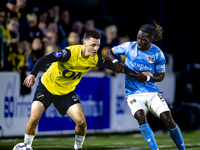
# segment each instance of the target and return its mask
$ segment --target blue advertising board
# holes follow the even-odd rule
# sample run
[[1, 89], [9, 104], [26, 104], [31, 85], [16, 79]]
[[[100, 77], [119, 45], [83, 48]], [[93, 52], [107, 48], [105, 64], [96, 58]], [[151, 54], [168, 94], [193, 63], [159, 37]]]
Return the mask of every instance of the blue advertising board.
[[[86, 118], [87, 124], [87, 128], [90, 129], [109, 129], [110, 127], [110, 115], [109, 117], [110, 111], [110, 78], [106, 77], [101, 78], [95, 77], [83, 77], [80, 82], [77, 86], [75, 91], [81, 102]], [[74, 130], [75, 126], [75, 124], [71, 118], [67, 115], [66, 114], [63, 118], [52, 104], [43, 114], [40, 121], [38, 125], [38, 131], [42, 132], [43, 131], [48, 131], [67, 130]]]

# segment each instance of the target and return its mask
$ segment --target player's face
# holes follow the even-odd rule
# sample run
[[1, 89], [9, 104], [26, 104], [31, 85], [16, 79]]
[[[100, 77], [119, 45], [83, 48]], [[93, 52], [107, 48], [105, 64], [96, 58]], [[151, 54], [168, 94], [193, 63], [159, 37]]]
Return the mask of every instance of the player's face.
[[150, 40], [152, 39], [148, 37], [148, 33], [142, 32], [144, 31], [139, 31], [137, 35], [137, 39], [138, 49], [143, 50], [144, 50], [149, 48], [152, 40]]
[[100, 45], [100, 39], [91, 38], [86, 40], [83, 42], [83, 43], [85, 47], [85, 54], [83, 55], [88, 56], [95, 56], [96, 55]]

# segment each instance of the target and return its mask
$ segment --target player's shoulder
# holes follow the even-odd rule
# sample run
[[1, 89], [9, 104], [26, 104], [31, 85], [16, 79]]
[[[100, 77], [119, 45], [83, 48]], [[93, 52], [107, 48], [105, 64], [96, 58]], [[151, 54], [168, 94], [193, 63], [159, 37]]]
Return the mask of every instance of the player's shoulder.
[[83, 45], [72, 45], [74, 46], [69, 46], [64, 49], [69, 49], [70, 51], [74, 50], [78, 50], [82, 48]]
[[125, 42], [117, 46], [116, 47], [116, 48], [121, 47], [119, 48], [123, 48], [127, 50], [131, 48], [132, 48], [136, 47], [137, 43], [136, 45], [137, 42], [133, 41], [131, 42]]
[[138, 45], [137, 44], [137, 42], [135, 41], [131, 41], [129, 42], [125, 42], [124, 45], [126, 45], [128, 47], [129, 46], [130, 47]]
[[165, 58], [163, 51], [157, 46], [153, 44], [152, 45], [152, 50], [154, 51], [156, 58]]
[[154, 44], [152, 44], [152, 50], [154, 50], [156, 52], [162, 52], [162, 51], [159, 47]]

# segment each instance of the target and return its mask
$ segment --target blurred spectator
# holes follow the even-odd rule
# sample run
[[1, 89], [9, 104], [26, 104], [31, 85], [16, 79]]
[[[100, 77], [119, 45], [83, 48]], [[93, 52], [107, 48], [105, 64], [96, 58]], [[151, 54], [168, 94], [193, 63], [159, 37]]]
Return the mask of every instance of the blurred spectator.
[[63, 38], [63, 39], [68, 37], [69, 34], [71, 30], [70, 15], [68, 10], [63, 10], [60, 15], [60, 19], [58, 23], [58, 32], [59, 36]]
[[95, 28], [95, 21], [91, 19], [90, 19], [86, 21], [84, 27], [84, 32], [86, 32], [90, 30], [94, 30]]
[[27, 21], [29, 25], [30, 29], [29, 34], [27, 38], [27, 41], [32, 42], [33, 39], [37, 37], [42, 38], [43, 36], [43, 34], [41, 30], [40, 31], [37, 25], [37, 21], [38, 23], [37, 19], [37, 15], [34, 13], [29, 13], [25, 16], [27, 17]]
[[18, 29], [19, 25], [19, 21], [17, 17], [12, 17], [14, 18], [9, 18], [7, 21], [6, 27], [10, 32], [11, 38], [11, 42], [12, 50], [15, 51], [16, 51], [17, 47], [17, 45], [16, 45], [19, 40], [19, 34]]
[[[60, 51], [60, 47], [59, 47], [55, 45], [48, 45], [45, 49], [44, 56], [48, 55], [53, 52]], [[47, 64], [40, 70], [45, 71], [49, 68], [49, 67], [51, 64], [52, 63], [49, 63]]]
[[24, 10], [27, 2], [26, 0], [16, 0], [16, 4], [14, 8], [14, 10], [16, 13], [18, 18], [21, 18], [23, 10]]
[[4, 20], [5, 15], [5, 11], [1, 8], [0, 9], [0, 70], [2, 70], [4, 66], [4, 48], [3, 39], [3, 35], [1, 27], [1, 25]]
[[57, 23], [53, 22], [52, 22], [48, 24], [47, 31], [51, 32], [51, 31], [55, 33], [56, 35], [56, 45], [60, 43], [63, 39], [62, 37], [59, 37], [58, 31], [58, 27]]
[[42, 40], [39, 38], [35, 38], [32, 43], [31, 47], [32, 51], [31, 57], [32, 57], [33, 64], [35, 64], [38, 59], [42, 57], [44, 52], [43, 49]]
[[43, 22], [47, 23], [48, 15], [48, 13], [47, 12], [43, 10], [39, 15], [39, 20], [37, 21], [42, 22]]
[[38, 29], [43, 33], [41, 34], [45, 35], [47, 31], [47, 27], [46, 22], [40, 21], [38, 24]]
[[83, 23], [81, 21], [77, 20], [74, 22], [73, 21], [72, 27], [72, 31], [74, 31], [78, 33], [80, 35], [81, 35], [83, 28]]
[[10, 31], [6, 28], [6, 24], [4, 27], [1, 23], [1, 28], [3, 36], [4, 50], [4, 57], [6, 62], [7, 57], [13, 50], [12, 51], [11, 40], [11, 36]]
[[51, 31], [47, 31], [46, 35], [42, 38], [43, 47], [45, 48], [49, 45], [56, 45], [56, 33]]
[[[111, 26], [107, 26], [105, 29], [105, 37], [102, 41], [99, 49], [99, 54], [100, 52], [103, 56], [104, 54], [105, 53], [107, 52], [105, 51], [115, 46], [119, 45], [119, 41], [117, 31], [118, 30], [116, 26], [114, 25], [109, 25]], [[116, 58], [119, 60], [120, 60], [120, 58]]]
[[[120, 37], [119, 42], [119, 44], [122, 44], [126, 42], [130, 42], [131, 40], [129, 36], [127, 35], [123, 35], [125, 36]], [[125, 56], [123, 55], [121, 55], [121, 64], [125, 65]]]
[[113, 47], [119, 44], [119, 41], [117, 32], [118, 30], [116, 26], [114, 25], [109, 25], [111, 26], [107, 26], [105, 29], [105, 36], [106, 36], [104, 40], [102, 40], [101, 47], [108, 46]]
[[130, 42], [131, 40], [129, 36], [127, 35], [123, 35], [125, 36], [121, 36], [119, 40], [119, 44], [122, 44], [126, 42]]
[[77, 45], [80, 44], [80, 38], [79, 34], [73, 31], [71, 32], [70, 33], [67, 39], [69, 46], [73, 45]]
[[58, 23], [59, 19], [59, 15], [60, 7], [59, 5], [53, 5], [52, 8], [51, 6], [47, 12], [48, 12], [48, 22], [53, 22]]
[[17, 45], [17, 51], [15, 52], [10, 53], [8, 56], [8, 60], [9, 64], [7, 64], [6, 69], [6, 70], [11, 71], [16, 71], [20, 73], [21, 73], [20, 68], [24, 66], [25, 58], [24, 54], [25, 50], [25, 46], [24, 43], [20, 42], [18, 42]]
[[83, 37], [85, 32], [89, 31], [90, 30], [94, 30], [98, 32], [103, 36], [105, 36], [105, 31], [97, 28], [95, 26], [95, 20], [91, 19], [87, 19], [84, 24], [84, 27], [81, 35], [80, 36], [82, 39]]
[[17, 15], [14, 10], [16, 5], [16, 0], [8, 0], [5, 5], [6, 6], [5, 13], [6, 13], [5, 18], [5, 23], [9, 18], [16, 17], [17, 17]]
[[33, 67], [33, 61], [31, 55], [32, 51], [31, 47], [31, 43], [27, 41], [23, 41], [25, 52], [24, 51], [25, 61], [24, 66], [25, 66], [27, 71], [31, 71]]

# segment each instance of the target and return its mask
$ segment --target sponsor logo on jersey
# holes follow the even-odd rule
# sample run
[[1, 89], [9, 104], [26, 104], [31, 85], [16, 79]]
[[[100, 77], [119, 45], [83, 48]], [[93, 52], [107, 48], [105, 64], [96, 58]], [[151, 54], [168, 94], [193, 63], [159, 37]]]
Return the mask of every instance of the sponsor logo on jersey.
[[62, 51], [63, 55], [64, 58], [66, 54], [67, 56], [67, 52], [64, 48]]
[[129, 63], [131, 64], [131, 66], [139, 68], [139, 70], [152, 70], [152, 68], [142, 64], [134, 62]]
[[60, 57], [62, 53], [60, 52], [62, 51], [58, 51], [54, 53], [54, 56], [58, 58], [59, 57]]
[[74, 101], [77, 101], [78, 99], [76, 95], [73, 95], [72, 98]]
[[44, 98], [44, 94], [40, 93], [39, 94], [38, 92], [37, 99], [42, 100]]
[[148, 61], [149, 63], [153, 63], [155, 59], [155, 57], [152, 57], [148, 56]]
[[135, 102], [137, 101], [134, 99], [131, 101], [130, 100], [131, 105]]

